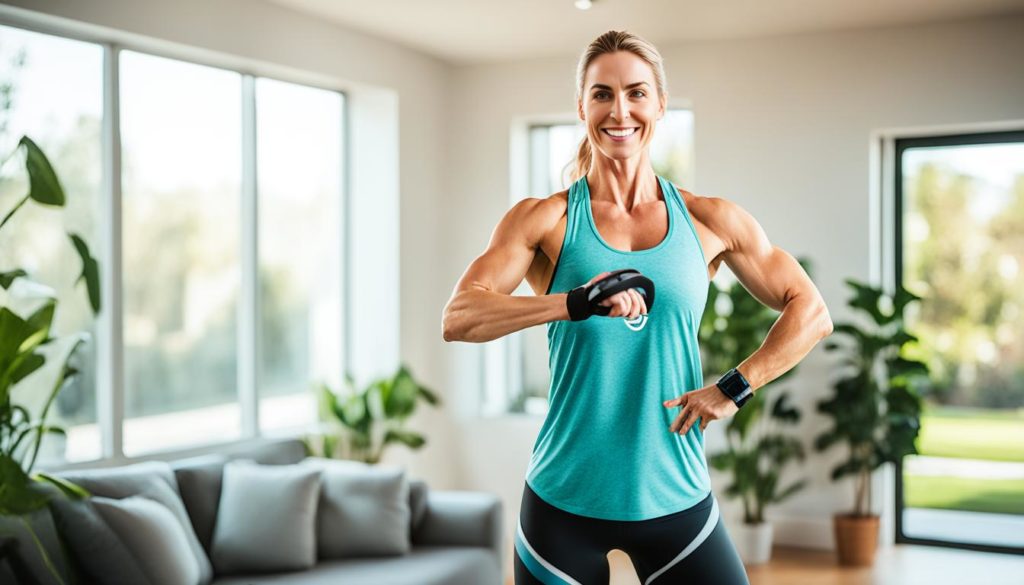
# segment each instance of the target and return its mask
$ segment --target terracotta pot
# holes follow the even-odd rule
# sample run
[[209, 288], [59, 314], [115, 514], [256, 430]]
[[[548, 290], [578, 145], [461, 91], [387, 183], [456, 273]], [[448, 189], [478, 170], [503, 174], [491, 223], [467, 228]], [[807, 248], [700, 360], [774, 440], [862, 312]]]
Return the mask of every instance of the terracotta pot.
[[878, 543], [879, 523], [879, 516], [875, 515], [865, 516], [855, 516], [847, 514], [836, 514], [834, 518], [834, 531], [840, 565], [849, 566], [869, 566], [873, 564]]
[[773, 538], [773, 525], [767, 522], [757, 524], [741, 524], [735, 527], [733, 537], [735, 546], [740, 557], [744, 564], [749, 565], [763, 564], [769, 561], [771, 554]]

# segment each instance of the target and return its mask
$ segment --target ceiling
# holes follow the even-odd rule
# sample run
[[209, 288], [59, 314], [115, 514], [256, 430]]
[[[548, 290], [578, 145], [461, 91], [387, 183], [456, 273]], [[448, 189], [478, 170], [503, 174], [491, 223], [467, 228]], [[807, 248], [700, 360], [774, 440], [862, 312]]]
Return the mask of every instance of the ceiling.
[[578, 53], [592, 39], [609, 28], [634, 32], [657, 44], [696, 40], [725, 39], [901, 25], [995, 15], [1024, 14], [1024, 0], [595, 0], [592, 9], [580, 11], [568, 0], [267, 0], [277, 4], [389, 40], [458, 65], [513, 60]]

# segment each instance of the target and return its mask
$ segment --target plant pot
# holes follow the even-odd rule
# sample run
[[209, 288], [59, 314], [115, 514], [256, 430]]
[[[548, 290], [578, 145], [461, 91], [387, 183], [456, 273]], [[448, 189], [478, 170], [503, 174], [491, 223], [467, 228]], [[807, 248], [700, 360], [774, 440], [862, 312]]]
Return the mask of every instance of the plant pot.
[[873, 564], [878, 542], [879, 524], [879, 516], [875, 515], [863, 516], [857, 516], [846, 514], [835, 514], [834, 519], [834, 532], [836, 541], [839, 564], [846, 566], [869, 566]]
[[733, 540], [740, 557], [744, 564], [749, 565], [764, 564], [770, 559], [773, 539], [773, 526], [769, 521], [756, 524], [743, 523], [736, 527]]

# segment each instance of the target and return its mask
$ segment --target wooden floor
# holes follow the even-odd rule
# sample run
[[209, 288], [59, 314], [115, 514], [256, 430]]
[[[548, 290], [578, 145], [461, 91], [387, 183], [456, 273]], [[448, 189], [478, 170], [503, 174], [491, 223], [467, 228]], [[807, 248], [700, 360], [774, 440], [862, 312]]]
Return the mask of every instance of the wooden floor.
[[[1007, 585], [1024, 585], [1024, 556], [1020, 556], [911, 545], [897, 545], [879, 551], [875, 565], [869, 568], [851, 568], [839, 567], [832, 552], [780, 547], [774, 549], [772, 561], [765, 565], [747, 567], [751, 585]], [[611, 585], [639, 585], [639, 581], [627, 556], [620, 551], [612, 551], [608, 556], [612, 572]], [[514, 585], [511, 575], [506, 585]]]

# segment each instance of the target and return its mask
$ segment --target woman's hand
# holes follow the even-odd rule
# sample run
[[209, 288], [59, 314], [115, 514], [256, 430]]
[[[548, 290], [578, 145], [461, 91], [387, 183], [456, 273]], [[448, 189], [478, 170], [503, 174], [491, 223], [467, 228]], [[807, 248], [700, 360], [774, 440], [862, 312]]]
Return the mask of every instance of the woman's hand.
[[[643, 295], [636, 290], [632, 288], [627, 290], [617, 293], [599, 303], [599, 305], [611, 307], [611, 311], [607, 317], [625, 317], [631, 320], [635, 320], [640, 315], [646, 315], [648, 311]], [[611, 273], [607, 271], [592, 278], [592, 279], [585, 284], [589, 286]]]
[[716, 383], [700, 389], [688, 392], [676, 398], [663, 402], [663, 406], [667, 407], [682, 406], [681, 410], [670, 428], [671, 432], [685, 435], [696, 420], [700, 418], [700, 429], [703, 433], [709, 422], [731, 416], [739, 410], [736, 404], [718, 388]]

